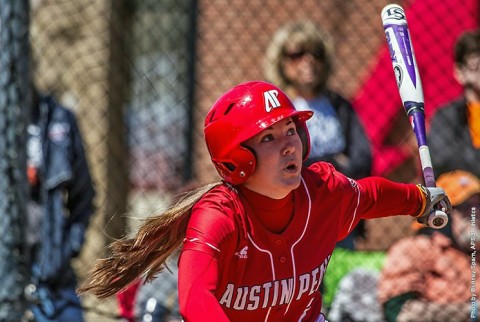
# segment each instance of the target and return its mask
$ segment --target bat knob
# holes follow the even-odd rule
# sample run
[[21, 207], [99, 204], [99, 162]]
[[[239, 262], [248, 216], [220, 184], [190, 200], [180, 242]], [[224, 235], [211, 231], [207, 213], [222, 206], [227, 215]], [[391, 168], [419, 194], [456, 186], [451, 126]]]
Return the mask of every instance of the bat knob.
[[448, 222], [448, 217], [445, 212], [438, 210], [437, 210], [433, 212], [428, 216], [428, 226], [435, 229], [440, 229], [444, 227], [445, 227]]

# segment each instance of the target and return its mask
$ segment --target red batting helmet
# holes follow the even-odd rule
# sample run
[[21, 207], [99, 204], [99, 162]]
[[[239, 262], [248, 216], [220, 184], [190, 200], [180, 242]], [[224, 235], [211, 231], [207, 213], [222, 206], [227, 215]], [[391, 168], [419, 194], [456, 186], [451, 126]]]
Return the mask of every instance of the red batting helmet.
[[281, 89], [269, 83], [261, 81], [252, 81], [237, 85], [221, 95], [213, 105], [206, 117], [204, 131], [206, 144], [213, 162], [218, 172], [224, 180], [234, 185], [243, 183], [254, 171], [256, 163], [255, 155], [251, 150], [242, 145], [242, 143], [274, 124], [288, 117], [292, 117], [295, 123], [303, 146], [303, 161], [307, 158], [310, 148], [309, 134], [305, 123], [314, 113], [310, 111], [297, 111], [288, 97]]

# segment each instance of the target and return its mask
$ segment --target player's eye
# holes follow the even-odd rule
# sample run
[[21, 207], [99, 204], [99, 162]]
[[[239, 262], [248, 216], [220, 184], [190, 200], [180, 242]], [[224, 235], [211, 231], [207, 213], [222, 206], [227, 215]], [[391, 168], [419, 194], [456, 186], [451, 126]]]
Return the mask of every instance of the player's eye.
[[273, 140], [274, 138], [272, 134], [267, 134], [263, 136], [262, 135], [260, 142], [269, 142]]
[[293, 128], [289, 128], [287, 132], [287, 135], [292, 136], [290, 135], [295, 135], [297, 132], [295, 127], [291, 127]]

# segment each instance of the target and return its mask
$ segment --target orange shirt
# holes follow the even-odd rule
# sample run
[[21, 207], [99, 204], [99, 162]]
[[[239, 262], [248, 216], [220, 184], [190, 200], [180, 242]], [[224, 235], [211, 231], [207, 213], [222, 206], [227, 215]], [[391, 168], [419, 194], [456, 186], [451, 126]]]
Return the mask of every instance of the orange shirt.
[[468, 123], [469, 128], [472, 141], [474, 147], [478, 149], [480, 148], [480, 103], [467, 103], [467, 107]]
[[471, 288], [472, 274], [475, 286], [474, 292], [477, 296], [480, 289], [480, 269], [478, 263], [478, 259], [474, 257], [474, 265], [472, 265], [472, 256], [453, 247], [450, 239], [440, 233], [434, 233], [431, 237], [423, 235], [408, 237], [401, 240], [392, 246], [388, 253], [379, 281], [379, 297], [380, 303], [384, 303], [390, 299], [405, 293], [416, 292], [420, 294], [420, 299], [443, 304], [451, 303], [468, 302], [472, 295]]

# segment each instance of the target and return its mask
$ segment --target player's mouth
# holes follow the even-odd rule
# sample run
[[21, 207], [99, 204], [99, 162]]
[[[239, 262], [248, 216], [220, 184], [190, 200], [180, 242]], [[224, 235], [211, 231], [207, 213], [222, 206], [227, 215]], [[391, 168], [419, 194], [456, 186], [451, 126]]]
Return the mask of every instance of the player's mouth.
[[290, 164], [289, 162], [285, 168], [286, 171], [290, 173], [295, 173], [297, 172], [299, 168], [298, 164], [294, 162], [290, 162]]

